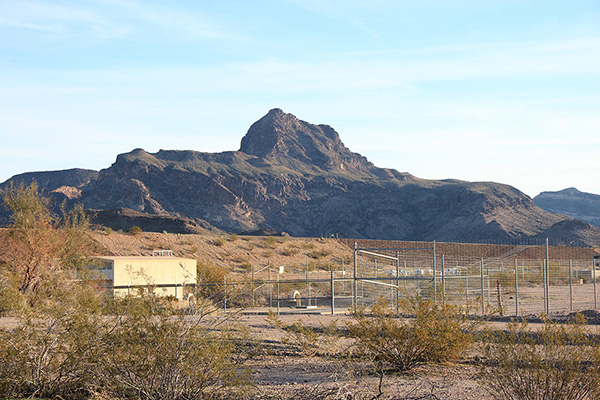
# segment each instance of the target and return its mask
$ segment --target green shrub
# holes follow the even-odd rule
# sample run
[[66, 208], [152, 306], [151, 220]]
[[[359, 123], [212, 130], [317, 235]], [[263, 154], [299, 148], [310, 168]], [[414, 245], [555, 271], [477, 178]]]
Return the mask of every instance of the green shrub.
[[221, 389], [240, 383], [249, 377], [243, 363], [248, 357], [244, 352], [247, 336], [237, 334], [238, 329], [220, 329], [225, 326], [221, 318], [203, 318], [217, 309], [214, 305], [199, 301], [193, 309], [179, 309], [173, 299], [153, 295], [146, 291], [138, 297], [129, 296], [105, 301], [107, 315], [102, 315], [90, 300], [91, 293], [72, 284], [69, 288], [36, 312], [23, 313], [18, 327], [12, 330], [0, 329], [0, 398], [18, 398], [29, 397], [75, 399], [89, 399], [100, 393], [111, 399], [142, 399], [147, 400], [180, 399], [197, 400], [214, 397]]
[[106, 347], [98, 377], [105, 392], [113, 398], [133, 398], [153, 400], [172, 399], [202, 399], [210, 397], [223, 388], [240, 383], [247, 378], [247, 372], [238, 363], [241, 359], [234, 354], [234, 341], [229, 330], [225, 333], [211, 324], [201, 324], [202, 318], [198, 315], [186, 316], [178, 313], [163, 299], [151, 296], [140, 299], [129, 298], [119, 306], [126, 318], [118, 318], [114, 327], [102, 335], [102, 341]]
[[482, 351], [487, 363], [482, 365], [480, 371], [481, 382], [493, 398], [501, 400], [517, 399], [530, 400], [546, 399], [551, 400], [567, 399], [572, 400], [595, 398], [600, 394], [598, 390], [600, 375], [600, 347], [597, 339], [592, 336], [586, 326], [584, 316], [578, 315], [574, 321], [568, 324], [555, 323], [545, 317], [542, 328], [534, 331], [530, 330], [526, 321], [509, 323], [507, 331], [488, 333], [482, 345]]
[[452, 306], [436, 303], [431, 300], [425, 300], [418, 297], [410, 297], [400, 302], [400, 308], [403, 313], [413, 316], [406, 319], [393, 316], [388, 313], [389, 305], [384, 302], [380, 302], [369, 309], [357, 309], [353, 315], [353, 323], [348, 324], [349, 335], [356, 340], [359, 351], [381, 366], [386, 365], [398, 371], [406, 371], [424, 363], [441, 363], [457, 360], [469, 348], [472, 338], [471, 332], [472, 324]]
[[143, 233], [142, 229], [138, 226], [133, 225], [125, 231], [130, 234], [136, 236], [134, 235], [138, 235], [142, 233]]
[[52, 283], [44, 291], [44, 300], [38, 302], [36, 309], [28, 309], [19, 314], [19, 324], [14, 330], [0, 329], [0, 394], [0, 398], [38, 397], [47, 398], [65, 398], [76, 399], [88, 397], [94, 385], [93, 374], [100, 352], [96, 338], [104, 323], [99, 314], [99, 298], [93, 286], [83, 283], [74, 283], [63, 276], [58, 279], [56, 274]]
[[197, 282], [198, 282], [196, 295], [206, 299], [211, 299], [216, 302], [220, 302], [224, 297], [223, 285], [226, 272], [222, 267], [209, 261], [201, 260], [197, 260]]

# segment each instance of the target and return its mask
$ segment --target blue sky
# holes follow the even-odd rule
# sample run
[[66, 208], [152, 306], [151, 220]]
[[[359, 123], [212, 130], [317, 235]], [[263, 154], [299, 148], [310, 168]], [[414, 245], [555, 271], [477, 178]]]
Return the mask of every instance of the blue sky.
[[290, 0], [146, 1], [127, 0], [83, 1], [0, 0], [0, 182], [20, 172], [73, 168], [103, 169], [111, 165], [117, 154], [141, 147], [152, 153], [161, 149], [187, 149], [211, 152], [235, 150], [251, 124], [276, 106], [306, 121], [332, 125], [351, 150], [362, 154], [378, 166], [409, 172], [421, 178], [503, 182], [516, 187], [532, 197], [543, 191], [573, 187], [600, 195], [600, 0], [585, 0], [367, 1]]

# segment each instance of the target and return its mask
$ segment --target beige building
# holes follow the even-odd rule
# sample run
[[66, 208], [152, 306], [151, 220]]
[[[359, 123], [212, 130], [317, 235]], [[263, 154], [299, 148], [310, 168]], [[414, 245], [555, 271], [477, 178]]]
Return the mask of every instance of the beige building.
[[154, 293], [165, 296], [170, 295], [182, 300], [187, 297], [183, 286], [195, 285], [197, 274], [197, 264], [195, 259], [191, 259], [175, 257], [168, 251], [166, 255], [144, 256], [107, 256], [97, 257], [100, 263], [100, 272], [107, 282], [107, 286], [116, 296], [139, 293], [140, 289], [153, 288]]

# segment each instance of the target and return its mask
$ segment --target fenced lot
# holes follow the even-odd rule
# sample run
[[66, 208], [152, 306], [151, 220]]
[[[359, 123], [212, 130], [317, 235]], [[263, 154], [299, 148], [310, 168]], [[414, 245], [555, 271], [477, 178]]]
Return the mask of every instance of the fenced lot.
[[242, 281], [222, 282], [200, 282], [201, 286], [214, 287], [221, 286], [226, 306], [263, 307], [281, 310], [315, 310], [336, 312], [352, 306], [368, 306], [383, 299], [389, 302], [391, 307], [404, 295], [415, 295], [457, 305], [468, 309], [469, 313], [481, 315], [497, 314], [509, 316], [549, 313], [567, 313], [598, 308], [598, 266], [594, 267], [595, 249], [539, 245], [469, 245], [452, 243], [361, 241], [350, 244], [348, 256], [337, 264], [321, 265], [307, 260], [305, 264], [280, 266], [270, 265], [253, 267], [251, 275]]

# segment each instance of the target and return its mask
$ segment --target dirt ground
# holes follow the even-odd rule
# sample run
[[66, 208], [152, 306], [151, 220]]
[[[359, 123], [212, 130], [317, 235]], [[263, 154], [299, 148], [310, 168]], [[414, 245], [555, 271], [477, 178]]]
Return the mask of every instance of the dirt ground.
[[[367, 362], [341, 356], [343, 349], [350, 345], [349, 339], [339, 338], [333, 339], [321, 338], [312, 348], [304, 349], [286, 335], [282, 329], [275, 327], [265, 308], [251, 310], [229, 311], [226, 316], [234, 322], [248, 328], [255, 343], [260, 345], [245, 365], [251, 369], [251, 380], [243, 398], [260, 399], [379, 399], [458, 399], [471, 400], [492, 398], [482, 385], [476, 361], [477, 357], [476, 346], [457, 363], [444, 365], [426, 365], [405, 373], [386, 371], [382, 377], [373, 372], [373, 366]], [[298, 322], [314, 328], [328, 327], [335, 323], [337, 327], [343, 329], [353, 318], [346, 314], [330, 315], [326, 309], [300, 310], [285, 308], [277, 318], [286, 326]], [[18, 325], [17, 318], [0, 317], [0, 328], [11, 329]], [[484, 323], [495, 330], [506, 329], [506, 320], [497, 320]], [[592, 324], [600, 323], [597, 312], [587, 312]], [[600, 325], [590, 325], [592, 332], [600, 333]], [[541, 325], [535, 321], [529, 326], [534, 330]], [[226, 315], [215, 316], [221, 318]]]
[[[238, 322], [249, 327], [256, 338], [272, 348], [250, 362], [250, 366], [253, 370], [252, 378], [256, 396], [261, 398], [334, 399], [371, 399], [380, 394], [380, 383], [382, 394], [376, 398], [389, 399], [484, 399], [491, 398], [478, 383], [477, 368], [470, 364], [468, 358], [461, 363], [439, 366], [424, 366], [405, 374], [387, 372], [382, 379], [373, 372], [370, 364], [333, 356], [321, 355], [308, 356], [291, 345], [285, 345], [284, 333], [270, 324], [266, 315], [245, 313], [238, 316]], [[283, 314], [278, 317], [286, 325], [299, 321], [308, 326], [315, 327], [328, 326], [335, 320], [339, 328], [351, 320], [348, 315], [294, 314]], [[343, 343], [323, 343], [320, 347], [348, 345]]]

